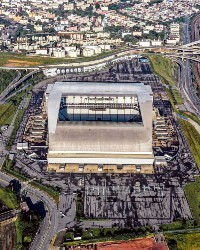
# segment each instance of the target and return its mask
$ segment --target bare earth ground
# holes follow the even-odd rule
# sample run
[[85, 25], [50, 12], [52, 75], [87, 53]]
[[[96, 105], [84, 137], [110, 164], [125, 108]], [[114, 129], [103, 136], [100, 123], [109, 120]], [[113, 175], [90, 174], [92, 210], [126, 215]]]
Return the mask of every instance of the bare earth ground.
[[15, 249], [16, 245], [15, 234], [15, 223], [11, 221], [7, 222], [0, 223], [0, 250], [11, 250]]
[[23, 61], [19, 60], [8, 60], [8, 62], [4, 64], [4, 66], [9, 67], [18, 67], [31, 66], [35, 66], [41, 64], [37, 62], [33, 62], [22, 60]]
[[[91, 246], [92, 245], [82, 246], [78, 246], [75, 248], [72, 249], [77, 250], [79, 249], [84, 250], [88, 249], [105, 250], [168, 250], [167, 245], [164, 243], [157, 243], [151, 238], [145, 238], [141, 239], [138, 239], [126, 241], [113, 242], [97, 243], [96, 246], [97, 246], [96, 248]], [[87, 247], [89, 246], [89, 248]]]

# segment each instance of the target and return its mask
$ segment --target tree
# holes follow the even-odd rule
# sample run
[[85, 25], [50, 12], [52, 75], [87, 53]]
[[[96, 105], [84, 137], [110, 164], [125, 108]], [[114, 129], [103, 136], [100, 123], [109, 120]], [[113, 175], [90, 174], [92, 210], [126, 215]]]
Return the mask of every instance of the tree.
[[30, 243], [32, 240], [33, 239], [29, 236], [25, 236], [24, 238], [24, 242]]
[[135, 44], [139, 41], [132, 35], [126, 35], [126, 37], [125, 35], [123, 39], [124, 41], [125, 42], [129, 42]]
[[113, 3], [114, 4], [110, 4], [108, 7], [109, 10], [118, 10], [119, 8], [119, 6], [118, 5]]
[[177, 245], [177, 243], [175, 239], [169, 239], [167, 243], [168, 243], [168, 247], [171, 249], [176, 250], [178, 250]]
[[98, 3], [96, 3], [95, 6], [96, 9], [99, 9], [100, 8], [100, 4]]

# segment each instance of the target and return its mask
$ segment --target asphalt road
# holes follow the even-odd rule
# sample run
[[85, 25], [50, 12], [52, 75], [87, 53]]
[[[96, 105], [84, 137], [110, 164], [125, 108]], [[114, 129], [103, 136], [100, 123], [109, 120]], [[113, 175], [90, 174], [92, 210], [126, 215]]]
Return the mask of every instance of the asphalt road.
[[[45, 207], [46, 211], [46, 215], [40, 227], [40, 229], [34, 239], [31, 245], [30, 250], [48, 250], [50, 246], [51, 241], [53, 237], [57, 231], [58, 225], [58, 217], [59, 213], [57, 209], [57, 207], [53, 200], [43, 192], [29, 185], [24, 184], [26, 183], [21, 182], [22, 190], [26, 185], [26, 191], [30, 198], [36, 199], [42, 201]], [[9, 184], [13, 179], [12, 177], [4, 173], [0, 172], [0, 185], [4, 186]]]
[[[182, 61], [178, 59], [178, 58], [174, 60], [179, 64], [180, 68], [179, 75], [179, 86], [181, 90], [183, 98], [184, 98], [186, 108], [190, 110], [188, 111], [194, 112], [199, 118], [200, 116], [200, 100], [197, 95], [196, 92], [192, 79], [191, 74], [192, 76], [191, 69], [191, 65], [190, 60], [186, 59], [185, 61]], [[190, 24], [190, 18], [186, 16], [185, 21], [185, 22], [183, 26], [182, 38], [183, 44], [187, 44], [190, 43], [190, 34], [189, 30]]]
[[17, 81], [12, 81], [8, 86], [0, 95], [0, 101], [3, 101], [6, 96], [7, 96], [20, 85], [29, 78], [35, 74], [39, 72], [40, 72], [40, 70], [37, 70], [33, 71], [29, 73], [22, 78]]
[[197, 116], [200, 117], [200, 101], [196, 93], [196, 91], [193, 83], [191, 77], [191, 70], [190, 65], [191, 67], [189, 60], [185, 61], [187, 62], [182, 62], [178, 60], [178, 61], [180, 68], [180, 80], [181, 80], [179, 85], [181, 90], [183, 94], [183, 96], [186, 102], [192, 108], [194, 113], [196, 113]]

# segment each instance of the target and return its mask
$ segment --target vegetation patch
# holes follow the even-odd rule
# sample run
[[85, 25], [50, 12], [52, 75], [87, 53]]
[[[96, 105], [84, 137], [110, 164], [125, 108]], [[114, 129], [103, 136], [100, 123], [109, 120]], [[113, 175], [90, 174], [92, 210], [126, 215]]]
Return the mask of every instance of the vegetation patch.
[[17, 74], [15, 70], [0, 70], [0, 93], [2, 93], [7, 86], [16, 78]]
[[174, 106], [179, 105], [184, 103], [183, 99], [179, 92], [175, 87], [176, 85], [176, 81], [173, 76], [172, 71], [173, 66], [171, 60], [160, 55], [148, 55], [148, 57], [150, 61], [151, 66], [155, 73], [156, 74], [158, 75], [163, 83], [167, 85], [166, 90], [168, 94], [168, 96], [171, 102], [174, 109], [175, 111], [176, 109], [176, 107]]
[[35, 212], [30, 211], [29, 212], [20, 214], [15, 222], [16, 234], [17, 246], [17, 250], [28, 250], [30, 246], [30, 244], [34, 238], [35, 235], [43, 218], [42, 217], [39, 213], [38, 211], [33, 211]]
[[168, 231], [179, 230], [187, 228], [195, 228], [193, 227], [198, 226], [196, 222], [192, 220], [185, 221], [187, 220], [183, 219], [180, 219], [178, 220], [177, 220], [173, 222], [168, 224], [164, 224], [160, 225], [160, 230], [164, 231]]
[[181, 115], [186, 116], [186, 117], [191, 119], [197, 123], [199, 125], [200, 125], [200, 121], [198, 117], [194, 114], [190, 112], [186, 111], [180, 111], [176, 112], [179, 113]]
[[194, 218], [196, 224], [200, 225], [200, 177], [198, 176], [199, 177], [195, 177], [195, 182], [188, 183], [185, 188], [185, 190], [186, 196], [192, 212], [192, 214]]
[[82, 244], [87, 244], [97, 242], [113, 241], [124, 240], [128, 240], [140, 237], [144, 237], [148, 236], [153, 233], [151, 227], [147, 226], [148, 227], [128, 228], [89, 228], [86, 230], [82, 231], [78, 230], [78, 234], [80, 235], [82, 239], [77, 241], [78, 240], [74, 241], [74, 237], [77, 237], [77, 230], [73, 231], [74, 232], [69, 232], [66, 234], [63, 246], [70, 246]]
[[10, 125], [10, 123], [11, 123], [17, 108], [17, 106], [12, 104], [11, 102], [4, 104], [0, 104], [0, 126], [2, 126], [6, 124], [6, 125]]
[[33, 186], [45, 192], [54, 199], [57, 204], [59, 203], [59, 201], [60, 189], [57, 187], [53, 187], [53, 186], [39, 183], [39, 181], [35, 180], [37, 181], [34, 181], [30, 184]]
[[150, 61], [152, 67], [154, 71], [161, 79], [163, 83], [168, 85], [168, 84], [172, 86], [176, 86], [176, 81], [172, 75], [172, 66], [173, 68], [172, 62], [171, 60], [160, 55], [148, 55], [148, 57]]
[[19, 207], [19, 205], [18, 200], [16, 196], [9, 187], [3, 188], [4, 187], [0, 187], [0, 200], [10, 209], [15, 209]]
[[182, 97], [178, 91], [179, 90], [173, 89], [171, 89], [171, 91], [174, 97], [175, 103], [175, 104], [180, 105], [184, 103], [184, 101]]
[[200, 171], [200, 135], [196, 129], [195, 129], [193, 125], [192, 125], [187, 121], [180, 119], [179, 118], [179, 122], [183, 130], [191, 151], [198, 167]]
[[[27, 181], [31, 179], [28, 175], [22, 172], [17, 168], [15, 166], [13, 162], [7, 158], [6, 159], [2, 167], [2, 170], [8, 174], [20, 180], [21, 181]], [[54, 199], [57, 204], [59, 202], [59, 198], [60, 190], [58, 187], [54, 187], [50, 185], [45, 185], [36, 180], [33, 181], [28, 184], [31, 185], [45, 192]]]
[[169, 248], [171, 250], [196, 250], [200, 249], [200, 232], [189, 232], [191, 233], [173, 234], [164, 234], [165, 237]]
[[23, 67], [28, 66], [32, 67], [42, 65], [55, 64], [64, 63], [83, 62], [91, 61], [104, 58], [104, 57], [115, 54], [116, 53], [122, 51], [122, 49], [119, 49], [119, 50], [103, 52], [101, 54], [90, 57], [86, 57], [74, 58], [76, 59], [66, 57], [64, 58], [56, 58], [37, 56], [26, 56], [25, 54], [21, 54], [4, 52], [0, 52], [0, 66], [19, 67], [19, 66]]

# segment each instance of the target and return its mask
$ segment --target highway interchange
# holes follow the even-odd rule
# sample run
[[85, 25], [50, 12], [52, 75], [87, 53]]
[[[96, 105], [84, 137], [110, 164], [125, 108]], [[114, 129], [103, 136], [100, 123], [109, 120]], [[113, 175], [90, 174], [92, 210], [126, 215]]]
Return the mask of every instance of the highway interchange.
[[[169, 57], [173, 59], [178, 63], [179, 67], [179, 87], [182, 95], [185, 101], [185, 105], [186, 105], [189, 111], [194, 112], [200, 119], [200, 100], [198, 96], [197, 95], [195, 87], [192, 78], [192, 66], [191, 62], [193, 61], [198, 62], [200, 63], [200, 58], [189, 55], [184, 55], [184, 53], [183, 52], [181, 59], [179, 59], [180, 55], [170, 55]], [[185, 17], [185, 23], [183, 26], [183, 34], [182, 36], [183, 40], [183, 44], [190, 44], [191, 34], [189, 30], [190, 28], [190, 23], [191, 21], [189, 17]], [[192, 26], [192, 30], [197, 28]], [[199, 18], [200, 20], [200, 16], [197, 16], [196, 19]], [[195, 39], [195, 36], [192, 36], [193, 39]]]

